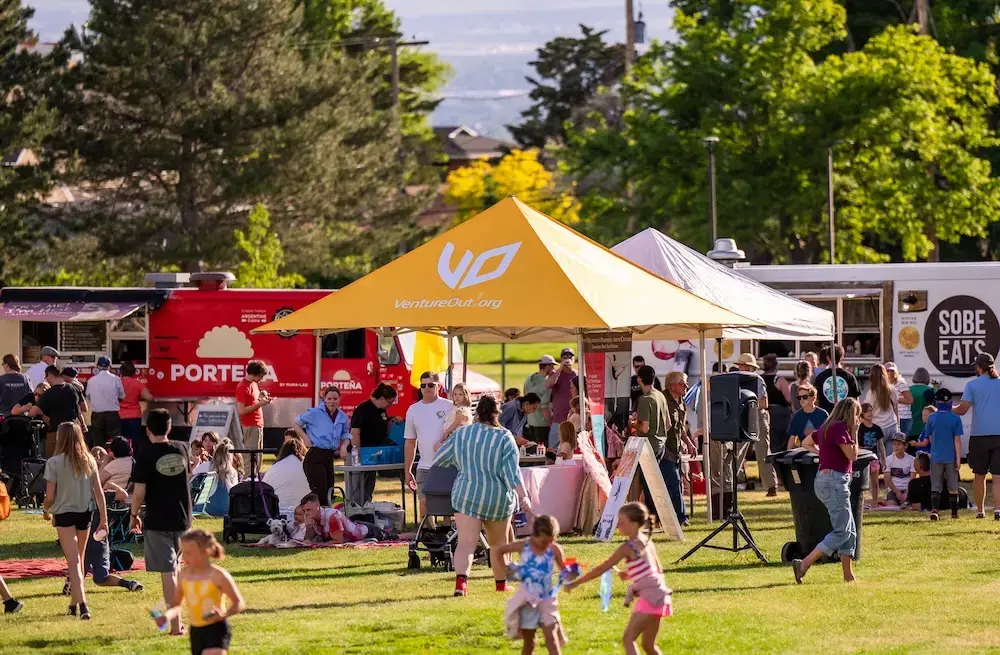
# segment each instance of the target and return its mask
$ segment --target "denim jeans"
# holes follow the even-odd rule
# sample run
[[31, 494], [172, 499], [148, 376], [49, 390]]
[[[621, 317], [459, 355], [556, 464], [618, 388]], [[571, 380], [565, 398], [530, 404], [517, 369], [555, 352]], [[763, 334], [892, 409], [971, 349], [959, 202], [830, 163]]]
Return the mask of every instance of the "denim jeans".
[[681, 523], [688, 519], [686, 513], [682, 487], [678, 467], [678, 463], [670, 459], [665, 455], [659, 460], [659, 467], [671, 500], [677, 519]]
[[908, 436], [912, 427], [913, 419], [911, 418], [904, 419], [899, 419], [899, 430]]
[[836, 553], [853, 557], [855, 552], [857, 531], [850, 503], [850, 492], [851, 475], [828, 469], [818, 471], [814, 487], [815, 494], [828, 510], [833, 529], [817, 547], [828, 556], [832, 556]]

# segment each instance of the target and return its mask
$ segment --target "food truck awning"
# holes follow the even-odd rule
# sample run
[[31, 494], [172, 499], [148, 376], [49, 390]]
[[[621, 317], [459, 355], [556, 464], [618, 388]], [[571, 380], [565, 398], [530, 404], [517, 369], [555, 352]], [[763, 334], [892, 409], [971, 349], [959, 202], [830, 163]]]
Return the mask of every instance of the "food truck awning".
[[73, 322], [118, 320], [126, 317], [145, 306], [145, 302], [47, 302], [14, 301], [0, 303], [0, 320], [21, 320], [41, 322]]

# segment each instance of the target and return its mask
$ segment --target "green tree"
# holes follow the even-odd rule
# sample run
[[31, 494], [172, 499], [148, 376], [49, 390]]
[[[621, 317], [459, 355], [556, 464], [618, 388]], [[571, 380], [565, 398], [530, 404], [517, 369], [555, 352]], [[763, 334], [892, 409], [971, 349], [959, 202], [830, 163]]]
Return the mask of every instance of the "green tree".
[[591, 111], [604, 107], [599, 112], [606, 119], [614, 123], [622, 111], [618, 90], [624, 72], [625, 52], [624, 45], [604, 42], [605, 31], [597, 31], [585, 25], [579, 25], [582, 34], [579, 38], [559, 37], [550, 41], [537, 51], [537, 58], [530, 63], [537, 75], [525, 77], [533, 88], [529, 95], [534, 104], [521, 113], [522, 123], [507, 126], [518, 143], [524, 147], [543, 148], [550, 144], [563, 145], [566, 141], [567, 124], [585, 121]]
[[[19, 0], [0, 0], [0, 148], [0, 157], [9, 158], [0, 168], [0, 228], [3, 234], [4, 249], [0, 261], [0, 280], [6, 282], [21, 253], [39, 238], [40, 217], [35, 212], [51, 184], [51, 168], [37, 158], [41, 145], [54, 128], [57, 116], [48, 103], [47, 82], [51, 69], [51, 60], [21, 46], [38, 40], [27, 26], [34, 11], [23, 6]], [[14, 159], [22, 154], [19, 162]]]
[[[371, 69], [373, 77], [379, 80], [379, 88], [373, 104], [380, 109], [387, 109], [392, 106], [391, 39], [396, 36], [402, 41], [401, 22], [394, 12], [386, 7], [383, 0], [297, 0], [296, 5], [302, 8], [302, 27], [309, 40], [309, 46], [304, 52], [311, 56], [340, 52], [376, 60]], [[441, 101], [437, 95], [451, 73], [451, 68], [434, 53], [416, 50], [411, 47], [399, 47], [398, 52], [399, 82], [399, 102], [403, 133], [412, 138], [411, 143], [429, 142], [434, 137], [427, 119]]]
[[[737, 238], [757, 262], [817, 262], [826, 257], [825, 168], [827, 147], [836, 144], [838, 227], [838, 256], [842, 261], [881, 260], [894, 256], [910, 260], [929, 256], [936, 240], [955, 241], [962, 235], [979, 235], [1000, 217], [996, 189], [980, 151], [993, 144], [986, 113], [996, 102], [993, 77], [984, 65], [950, 54], [931, 39], [898, 27], [870, 41], [862, 51], [823, 59], [821, 52], [845, 36], [843, 7], [832, 0], [731, 0], [732, 14], [720, 21], [709, 12], [692, 15], [676, 12], [677, 42], [658, 46], [640, 60], [628, 91], [633, 107], [623, 130], [603, 126], [583, 131], [573, 138], [566, 163], [577, 176], [599, 177], [617, 193], [592, 194], [586, 198], [584, 215], [592, 217], [588, 230], [609, 243], [623, 238], [629, 215], [638, 216], [637, 226], [656, 226], [697, 247], [709, 246], [705, 136], [717, 135], [720, 234]], [[632, 182], [632, 199], [627, 201], [625, 182]]]
[[305, 282], [304, 277], [296, 273], [281, 273], [285, 260], [285, 253], [279, 237], [271, 228], [269, 212], [264, 205], [259, 204], [248, 214], [246, 228], [235, 230], [235, 246], [240, 255], [240, 260], [237, 265], [236, 286], [246, 288], [283, 288], [302, 287]]
[[[190, 0], [186, 2], [94, 0], [85, 35], [68, 34], [62, 52], [79, 52], [79, 64], [65, 69], [57, 98], [65, 118], [51, 155], [70, 163], [66, 176], [93, 189], [93, 200], [74, 204], [59, 220], [77, 233], [93, 234], [106, 256], [127, 258], [143, 269], [176, 266], [186, 270], [235, 265], [234, 230], [244, 225], [250, 209], [258, 202], [271, 207], [271, 219], [288, 252], [288, 267], [307, 276], [322, 276], [326, 263], [348, 252], [369, 249], [376, 261], [416, 236], [414, 216], [424, 199], [404, 193], [404, 182], [413, 175], [415, 160], [403, 151], [398, 119], [372, 106], [371, 62], [334, 54], [313, 61], [302, 58], [301, 16], [288, 0]], [[365, 227], [364, 239], [327, 238], [344, 222]]]

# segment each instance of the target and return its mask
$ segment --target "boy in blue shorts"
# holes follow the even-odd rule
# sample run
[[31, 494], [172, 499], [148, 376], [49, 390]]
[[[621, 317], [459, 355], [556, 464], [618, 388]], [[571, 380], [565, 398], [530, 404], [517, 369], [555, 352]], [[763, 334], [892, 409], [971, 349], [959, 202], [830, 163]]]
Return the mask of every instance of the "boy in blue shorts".
[[930, 441], [931, 479], [931, 510], [930, 519], [934, 521], [939, 519], [938, 512], [943, 484], [943, 478], [947, 480], [947, 485], [951, 503], [951, 515], [953, 519], [959, 518], [958, 473], [961, 455], [961, 438], [963, 431], [961, 418], [952, 411], [952, 394], [948, 389], [942, 388], [935, 393], [935, 402], [938, 410], [930, 416], [926, 427]]
[[[97, 542], [94, 538], [94, 531], [99, 527], [99, 514], [95, 511], [87, 544], [84, 557], [84, 576], [89, 570], [92, 574], [95, 584], [104, 587], [121, 587], [131, 592], [143, 591], [143, 586], [140, 581], [126, 579], [110, 573], [110, 551], [109, 538], [106, 534], [103, 540]], [[70, 584], [67, 577], [62, 591], [63, 595], [70, 596]]]

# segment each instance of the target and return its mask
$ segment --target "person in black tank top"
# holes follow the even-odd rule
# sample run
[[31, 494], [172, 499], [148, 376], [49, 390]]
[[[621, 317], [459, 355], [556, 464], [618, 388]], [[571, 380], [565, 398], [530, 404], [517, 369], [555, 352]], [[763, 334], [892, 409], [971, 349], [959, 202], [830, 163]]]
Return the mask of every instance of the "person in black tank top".
[[776, 355], [770, 354], [762, 358], [762, 371], [761, 376], [764, 381], [768, 400], [768, 411], [770, 415], [770, 436], [771, 452], [780, 452], [787, 449], [788, 435], [788, 428], [792, 413], [791, 409], [790, 386], [786, 379], [778, 375], [778, 363]]

